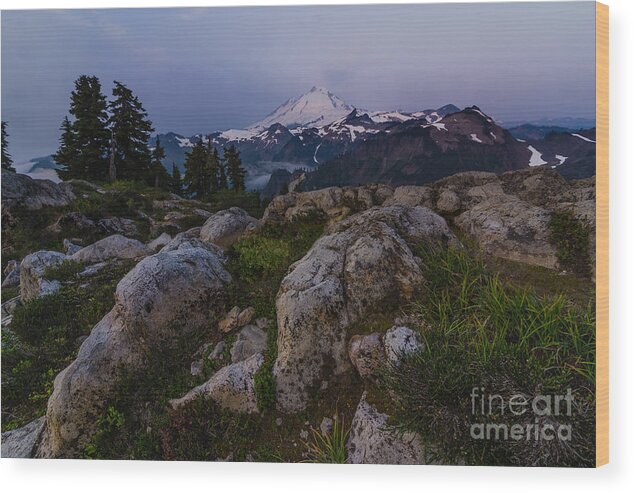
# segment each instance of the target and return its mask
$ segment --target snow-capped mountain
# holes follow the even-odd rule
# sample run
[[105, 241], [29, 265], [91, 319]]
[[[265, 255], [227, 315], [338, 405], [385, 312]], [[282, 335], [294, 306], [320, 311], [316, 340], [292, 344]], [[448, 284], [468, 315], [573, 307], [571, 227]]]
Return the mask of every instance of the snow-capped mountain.
[[332, 93], [323, 88], [313, 87], [310, 91], [296, 98], [290, 99], [276, 109], [262, 120], [250, 126], [249, 130], [262, 130], [268, 128], [274, 123], [279, 123], [290, 129], [301, 127], [313, 127], [326, 125], [349, 114], [354, 108]]

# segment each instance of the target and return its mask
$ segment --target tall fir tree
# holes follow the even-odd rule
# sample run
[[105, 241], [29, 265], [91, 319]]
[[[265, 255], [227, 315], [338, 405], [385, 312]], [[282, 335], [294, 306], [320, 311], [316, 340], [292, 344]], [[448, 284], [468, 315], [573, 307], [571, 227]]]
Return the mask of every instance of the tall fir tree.
[[217, 178], [218, 182], [218, 190], [224, 190], [228, 189], [228, 183], [226, 163], [225, 163], [224, 159], [219, 159], [218, 164], [218, 174]]
[[77, 169], [75, 167], [78, 160], [78, 151], [75, 133], [73, 126], [68, 117], [66, 116], [63, 121], [61, 126], [62, 134], [60, 138], [60, 146], [58, 150], [53, 156], [54, 160], [60, 165], [56, 171], [58, 175], [62, 180], [66, 180], [78, 177], [76, 174]]
[[16, 170], [12, 167], [13, 161], [8, 151], [8, 136], [6, 128], [7, 126], [6, 122], [2, 121], [1, 124], [1, 165], [2, 169], [12, 171]]
[[172, 173], [170, 183], [170, 191], [180, 196], [183, 192], [182, 187], [182, 183], [181, 172], [174, 162], [172, 168]]
[[71, 100], [69, 112], [74, 119], [71, 124], [66, 118], [62, 125], [63, 136], [60, 140], [60, 148], [54, 156], [55, 161], [62, 167], [65, 178], [79, 178], [93, 180], [105, 180], [108, 174], [108, 164], [109, 136], [108, 125], [107, 104], [105, 96], [101, 92], [101, 85], [99, 79], [94, 76], [81, 75], [75, 82], [75, 88], [71, 93]]
[[232, 189], [238, 191], [245, 191], [245, 177], [246, 173], [241, 160], [239, 150], [238, 152], [233, 145], [224, 150], [224, 160], [226, 164], [227, 172], [230, 182], [231, 180]]
[[208, 163], [207, 150], [205, 145], [200, 138], [194, 145], [191, 151], [187, 156], [184, 165], [185, 169], [184, 184], [185, 189], [189, 195], [193, 196], [200, 200], [204, 200], [208, 198], [209, 184], [207, 171]]
[[111, 116], [110, 121], [112, 132], [112, 137], [115, 142], [115, 162], [117, 179], [147, 181], [150, 174], [151, 155], [148, 144], [153, 129], [146, 112], [138, 98], [133, 92], [120, 82], [114, 80], [114, 87], [112, 93], [115, 99], [110, 103]]
[[151, 152], [150, 176], [149, 185], [166, 190], [170, 189], [170, 177], [162, 162], [165, 157], [165, 152], [163, 147], [161, 146], [159, 137], [157, 135], [155, 148]]
[[210, 136], [208, 139], [207, 156], [208, 162], [207, 171], [209, 175], [209, 191], [211, 195], [216, 191], [220, 189], [219, 182], [219, 174], [220, 160], [217, 149], [212, 146], [212, 142]]

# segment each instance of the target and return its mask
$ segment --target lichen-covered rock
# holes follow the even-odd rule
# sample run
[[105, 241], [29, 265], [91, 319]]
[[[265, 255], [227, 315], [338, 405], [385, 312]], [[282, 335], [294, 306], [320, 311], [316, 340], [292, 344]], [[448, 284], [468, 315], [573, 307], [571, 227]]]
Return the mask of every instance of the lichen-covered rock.
[[550, 242], [550, 225], [551, 213], [545, 209], [528, 203], [511, 196], [501, 196], [480, 203], [462, 213], [455, 219], [455, 223], [459, 228], [473, 237], [485, 252], [499, 257], [555, 269], [558, 263], [555, 247]]
[[436, 208], [439, 212], [451, 214], [457, 212], [461, 206], [461, 202], [459, 197], [453, 190], [447, 189], [440, 193], [436, 204]]
[[412, 297], [423, 280], [423, 276], [417, 261], [404, 238], [413, 241], [425, 241], [448, 244], [458, 243], [442, 218], [424, 207], [409, 208], [393, 206], [385, 208], [373, 208], [334, 225], [327, 234], [318, 240], [304, 257], [293, 265], [289, 274], [284, 278], [277, 296], [278, 338], [278, 355], [274, 368], [277, 384], [277, 405], [282, 411], [290, 412], [304, 409], [308, 400], [308, 390], [329, 376], [329, 372], [340, 373], [349, 368], [346, 331], [347, 326], [384, 304], [396, 304]]
[[267, 340], [267, 334], [265, 332], [254, 325], [246, 325], [238, 332], [237, 337], [230, 351], [232, 364], [241, 361], [242, 361], [257, 353], [261, 353], [265, 351]]
[[253, 355], [247, 359], [224, 367], [219, 370], [205, 383], [191, 390], [183, 397], [171, 400], [170, 404], [173, 409], [180, 409], [200, 397], [212, 399], [222, 408], [241, 413], [254, 413], [258, 412], [254, 381], [256, 372], [264, 362], [263, 356], [259, 353]]
[[102, 239], [92, 244], [85, 247], [73, 254], [70, 258], [75, 261], [86, 263], [95, 263], [113, 259], [134, 259], [144, 257], [152, 253], [148, 247], [138, 240], [128, 238], [119, 234], [115, 234]]
[[20, 295], [23, 300], [27, 301], [54, 293], [59, 290], [60, 284], [58, 280], [44, 278], [45, 272], [47, 268], [58, 266], [70, 257], [58, 252], [41, 250], [37, 252], [30, 254], [23, 259], [20, 266]]
[[377, 332], [367, 335], [356, 335], [351, 338], [348, 345], [348, 351], [350, 359], [352, 363], [362, 378], [370, 378], [375, 376], [382, 363], [385, 361], [385, 351], [379, 334]]
[[390, 362], [395, 363], [405, 355], [418, 351], [422, 347], [415, 332], [408, 327], [400, 326], [396, 326], [388, 330], [384, 336], [383, 340], [385, 348], [385, 354]]
[[381, 205], [386, 206], [399, 205], [412, 207], [420, 205], [431, 208], [433, 205], [433, 192], [431, 188], [427, 186], [404, 185], [394, 189], [393, 195]]
[[2, 283], [1, 288], [7, 288], [19, 286], [20, 282], [20, 264], [15, 260], [9, 260], [4, 270], [5, 277]]
[[359, 464], [425, 464], [425, 450], [418, 435], [408, 432], [402, 434], [387, 427], [388, 416], [380, 412], [366, 400], [368, 394], [364, 393], [358, 405], [352, 422], [349, 436], [346, 445], [348, 463]]
[[44, 457], [76, 457], [95, 429], [97, 420], [114, 393], [120, 378], [133, 372], [142, 372], [155, 352], [153, 348], [175, 347], [179, 339], [196, 330], [209, 330], [210, 319], [218, 314], [226, 285], [232, 279], [218, 257], [206, 249], [194, 248], [155, 254], [144, 259], [118, 283], [115, 295], [115, 306], [93, 329], [81, 346], [76, 359], [55, 378], [54, 389], [48, 403], [45, 433], [37, 455]]
[[1, 434], [1, 447], [0, 454], [2, 458], [32, 458], [34, 453], [35, 448], [45, 424], [45, 417], [41, 417], [22, 427]]
[[157, 249], [162, 248], [169, 244], [172, 240], [172, 237], [168, 233], [164, 232], [159, 236], [151, 241], [147, 244], [148, 248], [152, 251], [156, 251]]
[[224, 249], [228, 248], [247, 232], [255, 229], [259, 222], [242, 209], [235, 207], [225, 210], [221, 210], [209, 217], [201, 228], [200, 237], [202, 240], [219, 246]]
[[20, 206], [30, 210], [37, 210], [46, 207], [62, 207], [68, 205], [76, 198], [71, 186], [65, 183], [55, 183], [49, 180], [34, 179], [26, 175], [18, 173], [7, 171], [3, 169], [1, 175], [1, 199], [3, 207], [11, 208], [16, 206]]

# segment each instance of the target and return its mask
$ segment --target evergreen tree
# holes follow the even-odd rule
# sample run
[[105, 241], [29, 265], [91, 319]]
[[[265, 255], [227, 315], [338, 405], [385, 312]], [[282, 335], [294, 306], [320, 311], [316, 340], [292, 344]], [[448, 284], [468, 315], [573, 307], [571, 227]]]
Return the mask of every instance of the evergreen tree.
[[224, 159], [222, 160], [219, 159], [218, 164], [218, 173], [217, 177], [218, 181], [218, 190], [227, 190], [228, 186], [227, 171]]
[[214, 193], [216, 191], [220, 189], [219, 182], [219, 173], [220, 161], [217, 149], [212, 146], [211, 137], [208, 140], [207, 156], [208, 162], [207, 170], [209, 177], [210, 193]]
[[245, 177], [246, 173], [242, 165], [239, 150], [238, 152], [232, 144], [232, 146], [224, 150], [224, 159], [227, 169], [227, 173], [232, 185], [232, 190], [245, 191]]
[[62, 135], [60, 148], [54, 156], [56, 162], [62, 166], [66, 178], [77, 178], [101, 180], [106, 179], [108, 172], [108, 166], [107, 159], [109, 147], [109, 139], [107, 105], [105, 96], [101, 94], [101, 85], [97, 77], [82, 75], [75, 82], [75, 90], [71, 92], [70, 114], [75, 118], [71, 124], [65, 120], [62, 125]]
[[150, 185], [158, 188], [162, 188], [166, 190], [170, 188], [170, 177], [162, 162], [165, 156], [164, 148], [161, 146], [159, 137], [157, 135], [155, 148], [151, 151], [150, 178]]
[[60, 139], [60, 146], [58, 150], [53, 156], [54, 160], [61, 166], [56, 171], [58, 175], [62, 180], [66, 180], [78, 177], [75, 173], [78, 160], [78, 152], [76, 142], [76, 138], [73, 126], [68, 117], [66, 115], [60, 128], [62, 132]]
[[194, 145], [191, 151], [188, 155], [184, 164], [185, 169], [184, 184], [186, 192], [200, 200], [205, 200], [208, 196], [208, 174], [207, 169], [208, 163], [207, 150], [201, 138]]
[[182, 188], [182, 180], [180, 171], [178, 167], [173, 163], [172, 168], [172, 175], [170, 180], [171, 186], [170, 191], [178, 195], [181, 195], [183, 191]]
[[116, 144], [115, 161], [117, 179], [122, 179], [144, 181], [150, 176], [150, 170], [151, 156], [148, 144], [153, 128], [141, 103], [131, 90], [118, 81], [114, 81], [113, 95], [115, 99], [110, 104], [111, 115], [110, 120], [112, 131], [112, 136]]
[[8, 135], [6, 129], [6, 122], [2, 121], [1, 124], [1, 165], [2, 169], [12, 171], [16, 171], [12, 166], [13, 162], [11, 157], [8, 151]]

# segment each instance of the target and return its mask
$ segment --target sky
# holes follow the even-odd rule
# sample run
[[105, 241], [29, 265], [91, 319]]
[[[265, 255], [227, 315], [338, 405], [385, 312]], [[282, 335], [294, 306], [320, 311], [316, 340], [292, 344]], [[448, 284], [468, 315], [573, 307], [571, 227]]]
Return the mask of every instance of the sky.
[[100, 77], [105, 95], [111, 96], [112, 80], [122, 81], [139, 96], [157, 132], [173, 131], [185, 135], [247, 126], [267, 115], [290, 97], [297, 96], [316, 86], [325, 87], [353, 106], [373, 110], [419, 110], [451, 103], [463, 107], [475, 104], [499, 121], [523, 121], [560, 117], [594, 118], [595, 104], [594, 2], [564, 2], [556, 3], [521, 3], [201, 8], [1, 11], [1, 119], [8, 122], [9, 150], [17, 163], [52, 153], [58, 145], [60, 123], [67, 113], [74, 80], [83, 73]]

